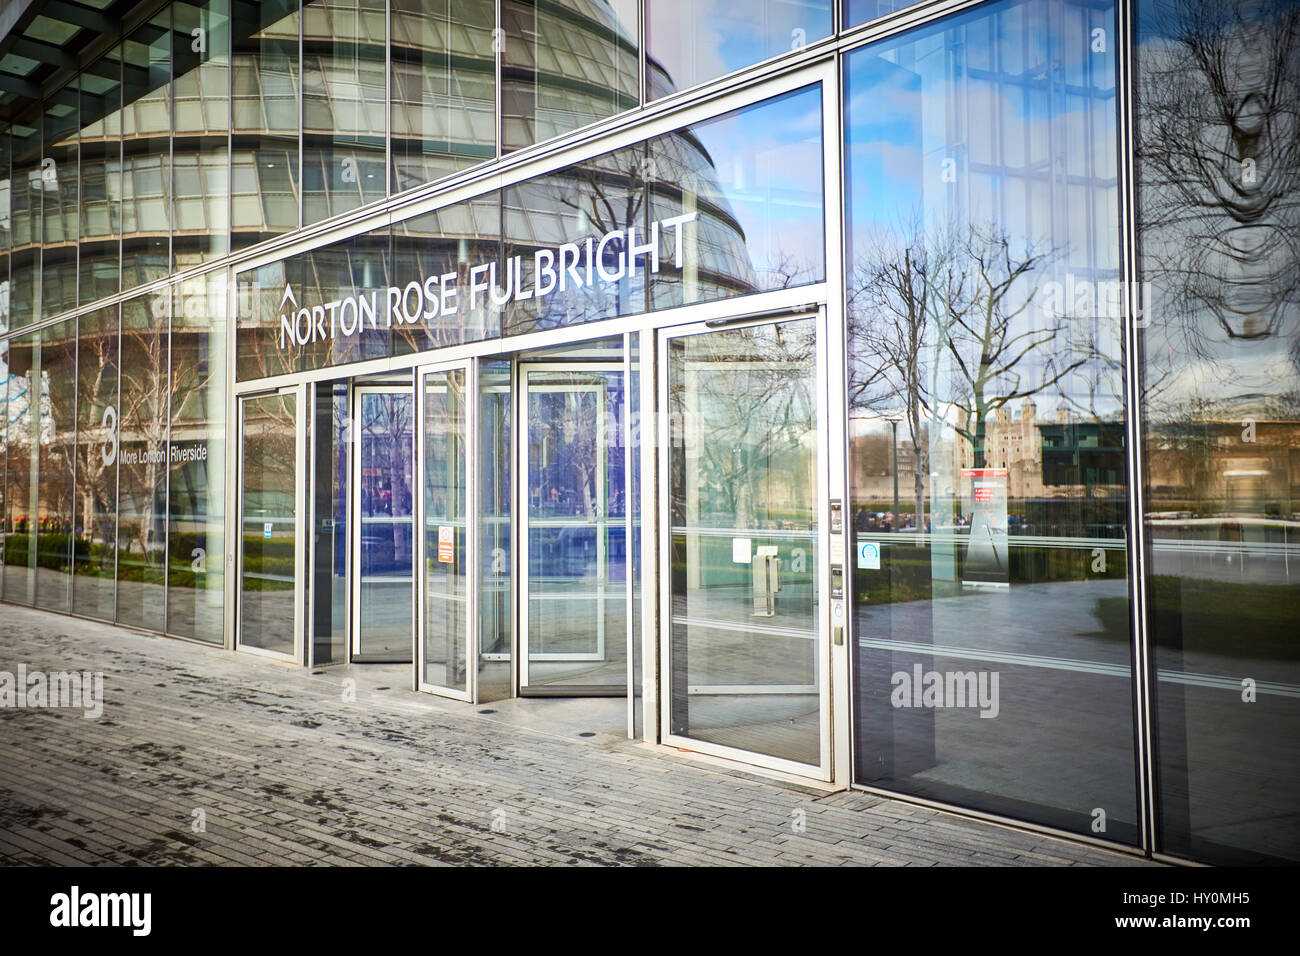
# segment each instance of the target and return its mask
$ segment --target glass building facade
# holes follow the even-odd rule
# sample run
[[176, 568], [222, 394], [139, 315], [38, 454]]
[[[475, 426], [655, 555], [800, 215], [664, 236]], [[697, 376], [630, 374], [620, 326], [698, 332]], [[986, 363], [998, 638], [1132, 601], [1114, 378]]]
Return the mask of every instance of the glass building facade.
[[[410, 662], [412, 689], [476, 703], [514, 696], [605, 696], [626, 709], [628, 735], [781, 773], [901, 796], [1161, 857], [1224, 864], [1300, 861], [1300, 181], [1300, 4], [1279, 0], [988, 0], [981, 2], [574, 0], [179, 0], [106, 5], [121, 28], [52, 72], [1, 43], [0, 130], [0, 599], [313, 666], [366, 661]], [[77, 41], [38, 17], [25, 27], [29, 50]]]

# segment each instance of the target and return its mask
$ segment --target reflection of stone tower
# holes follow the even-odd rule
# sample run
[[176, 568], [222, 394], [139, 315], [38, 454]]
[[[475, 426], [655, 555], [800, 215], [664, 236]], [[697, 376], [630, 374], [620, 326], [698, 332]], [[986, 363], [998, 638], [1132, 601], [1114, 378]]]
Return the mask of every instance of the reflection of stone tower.
[[1036, 404], [1027, 397], [1014, 413], [1005, 406], [999, 408], [986, 430], [985, 458], [988, 468], [1007, 468], [1009, 479], [1008, 494], [1011, 499], [1041, 497], [1043, 492], [1041, 433], [1037, 427], [1038, 418]]

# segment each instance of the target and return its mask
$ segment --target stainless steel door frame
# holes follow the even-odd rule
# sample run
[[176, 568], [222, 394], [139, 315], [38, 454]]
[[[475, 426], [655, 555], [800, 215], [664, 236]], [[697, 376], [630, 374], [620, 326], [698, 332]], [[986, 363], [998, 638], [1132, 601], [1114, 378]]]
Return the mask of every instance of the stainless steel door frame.
[[[413, 656], [413, 689], [471, 703], [478, 702], [477, 664], [480, 641], [480, 588], [478, 491], [475, 463], [478, 459], [478, 359], [423, 365], [416, 368], [414, 409], [415, 465], [414, 525], [416, 529], [413, 600], [414, 639]], [[465, 376], [464, 441], [465, 507], [465, 660], [466, 686], [465, 690], [426, 682], [423, 673], [427, 636], [426, 627], [428, 543], [426, 505], [426, 450], [425, 427], [427, 381], [430, 376], [457, 370], [463, 371]]]
[[[663, 744], [716, 757], [735, 760], [784, 773], [830, 782], [833, 777], [831, 614], [829, 509], [830, 505], [828, 366], [826, 309], [820, 306], [815, 313], [792, 311], [786, 315], [763, 314], [759, 316], [660, 328], [657, 334], [655, 409], [657, 445], [656, 453], [659, 485], [656, 505], [657, 525], [655, 530], [659, 575], [658, 664], [659, 738]], [[816, 323], [816, 457], [817, 565], [816, 668], [819, 697], [819, 763], [814, 765], [679, 735], [671, 731], [672, 629], [672, 531], [670, 501], [671, 488], [669, 383], [670, 343], [675, 339], [811, 319]]]
[[[235, 549], [235, 650], [242, 652], [299, 664], [305, 663], [305, 599], [306, 595], [305, 564], [309, 531], [301, 517], [307, 513], [307, 437], [306, 433], [307, 385], [301, 384], [266, 391], [241, 394], [236, 397], [238, 438], [236, 525], [238, 539]], [[245, 402], [267, 398], [274, 395], [293, 395], [295, 400], [295, 441], [294, 496], [297, 519], [295, 525], [293, 608], [293, 652], [289, 654], [245, 645], [243, 641], [243, 623], [244, 536], [245, 523], [243, 487], [245, 483]]]
[[[616, 361], [591, 361], [569, 362], [526, 361], [517, 363], [516, 448], [515, 510], [517, 518], [517, 640], [516, 688], [520, 696], [550, 686], [555, 696], [593, 696], [595, 688], [583, 685], [531, 685], [529, 681], [530, 646], [529, 637], [530, 627], [529, 548], [531, 521], [529, 510], [529, 376], [533, 373], [619, 373], [624, 376], [623, 389], [625, 408], [628, 400], [626, 349], [624, 359]], [[605, 386], [594, 383], [590, 385], [560, 384], [545, 387], [553, 391], [590, 391], [597, 395], [597, 447], [603, 450], [607, 433], [609, 412]], [[602, 612], [598, 619], [598, 645], [596, 654], [549, 654], [539, 660], [604, 660], [607, 639]], [[615, 638], [627, 642], [627, 696], [633, 695], [631, 631], [626, 627]], [[597, 490], [602, 503], [608, 496], [608, 463], [602, 454], [597, 469]], [[627, 546], [631, 547], [630, 508], [625, 488], [624, 522]], [[597, 533], [598, 561], [608, 562], [607, 544], [602, 533]], [[631, 584], [630, 567], [625, 570], [624, 588], [630, 623]], [[627, 416], [625, 411], [619, 418], [618, 424], [627, 438]], [[598, 585], [601, 609], [607, 599], [603, 581]], [[598, 528], [607, 528], [610, 522], [607, 515]]]
[[[364, 396], [368, 394], [411, 394], [412, 384], [360, 384], [354, 382], [349, 391], [350, 448], [348, 502], [349, 538], [348, 611], [348, 655], [350, 663], [370, 661], [400, 663], [386, 658], [367, 657], [361, 650], [361, 624], [363, 611], [362, 590], [362, 533], [361, 496], [362, 446], [364, 435], [361, 420]], [[416, 531], [415, 517], [417, 489], [412, 489], [412, 529]], [[413, 456], [419, 454], [415, 449], [415, 403], [412, 395]], [[413, 590], [417, 564], [416, 559], [417, 550], [413, 547], [412, 582]], [[413, 467], [413, 484], [417, 484], [418, 462]]]

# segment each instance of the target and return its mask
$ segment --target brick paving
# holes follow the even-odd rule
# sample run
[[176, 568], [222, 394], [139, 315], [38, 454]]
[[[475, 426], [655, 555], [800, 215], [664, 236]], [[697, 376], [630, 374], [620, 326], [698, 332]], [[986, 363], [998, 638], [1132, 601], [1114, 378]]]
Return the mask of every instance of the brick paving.
[[[467, 706], [415, 694], [390, 671], [325, 669], [316, 673], [229, 652], [8, 605], [0, 605], [0, 670], [103, 671], [105, 705], [101, 719], [87, 719], [71, 709], [0, 709], [0, 862], [5, 864], [310, 865], [1144, 865], [1131, 856], [856, 792], [830, 793], [705, 763], [605, 733], [589, 739], [501, 723]], [[346, 700], [342, 689], [348, 675], [356, 679], [356, 700]]]

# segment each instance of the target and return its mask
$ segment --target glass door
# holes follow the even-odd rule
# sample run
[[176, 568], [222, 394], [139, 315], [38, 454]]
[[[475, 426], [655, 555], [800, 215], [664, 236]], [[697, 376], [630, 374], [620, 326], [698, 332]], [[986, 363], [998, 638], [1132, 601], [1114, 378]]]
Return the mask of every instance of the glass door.
[[468, 467], [473, 366], [427, 370], [420, 374], [418, 392], [420, 398], [419, 427], [422, 496], [421, 513], [418, 683], [421, 689], [465, 700], [475, 699], [473, 660], [476, 582], [471, 572], [475, 565], [476, 544], [468, 517], [474, 513]]
[[827, 479], [817, 318], [801, 318], [714, 330], [702, 325], [661, 332], [660, 467], [668, 493], [661, 503], [662, 650], [663, 738], [667, 743], [829, 780], [829, 643], [824, 619], [825, 533], [822, 523]]
[[240, 473], [237, 618], [236, 642], [240, 649], [297, 661], [302, 661], [302, 584], [299, 566], [304, 538], [299, 516], [304, 513], [303, 494], [304, 431], [299, 421], [302, 404], [301, 388], [296, 387], [272, 393], [240, 398]]
[[415, 548], [414, 499], [414, 433], [412, 392], [409, 387], [369, 385], [354, 388], [356, 452], [353, 478], [354, 524], [357, 531], [353, 543], [354, 562], [352, 660], [406, 662], [412, 660], [413, 628], [413, 577]]
[[627, 693], [628, 629], [627, 525], [625, 472], [626, 450], [621, 418], [625, 405], [623, 364], [569, 363], [563, 366], [542, 364], [522, 366], [521, 505], [521, 645], [519, 681], [521, 695], [574, 696], [621, 696]]

